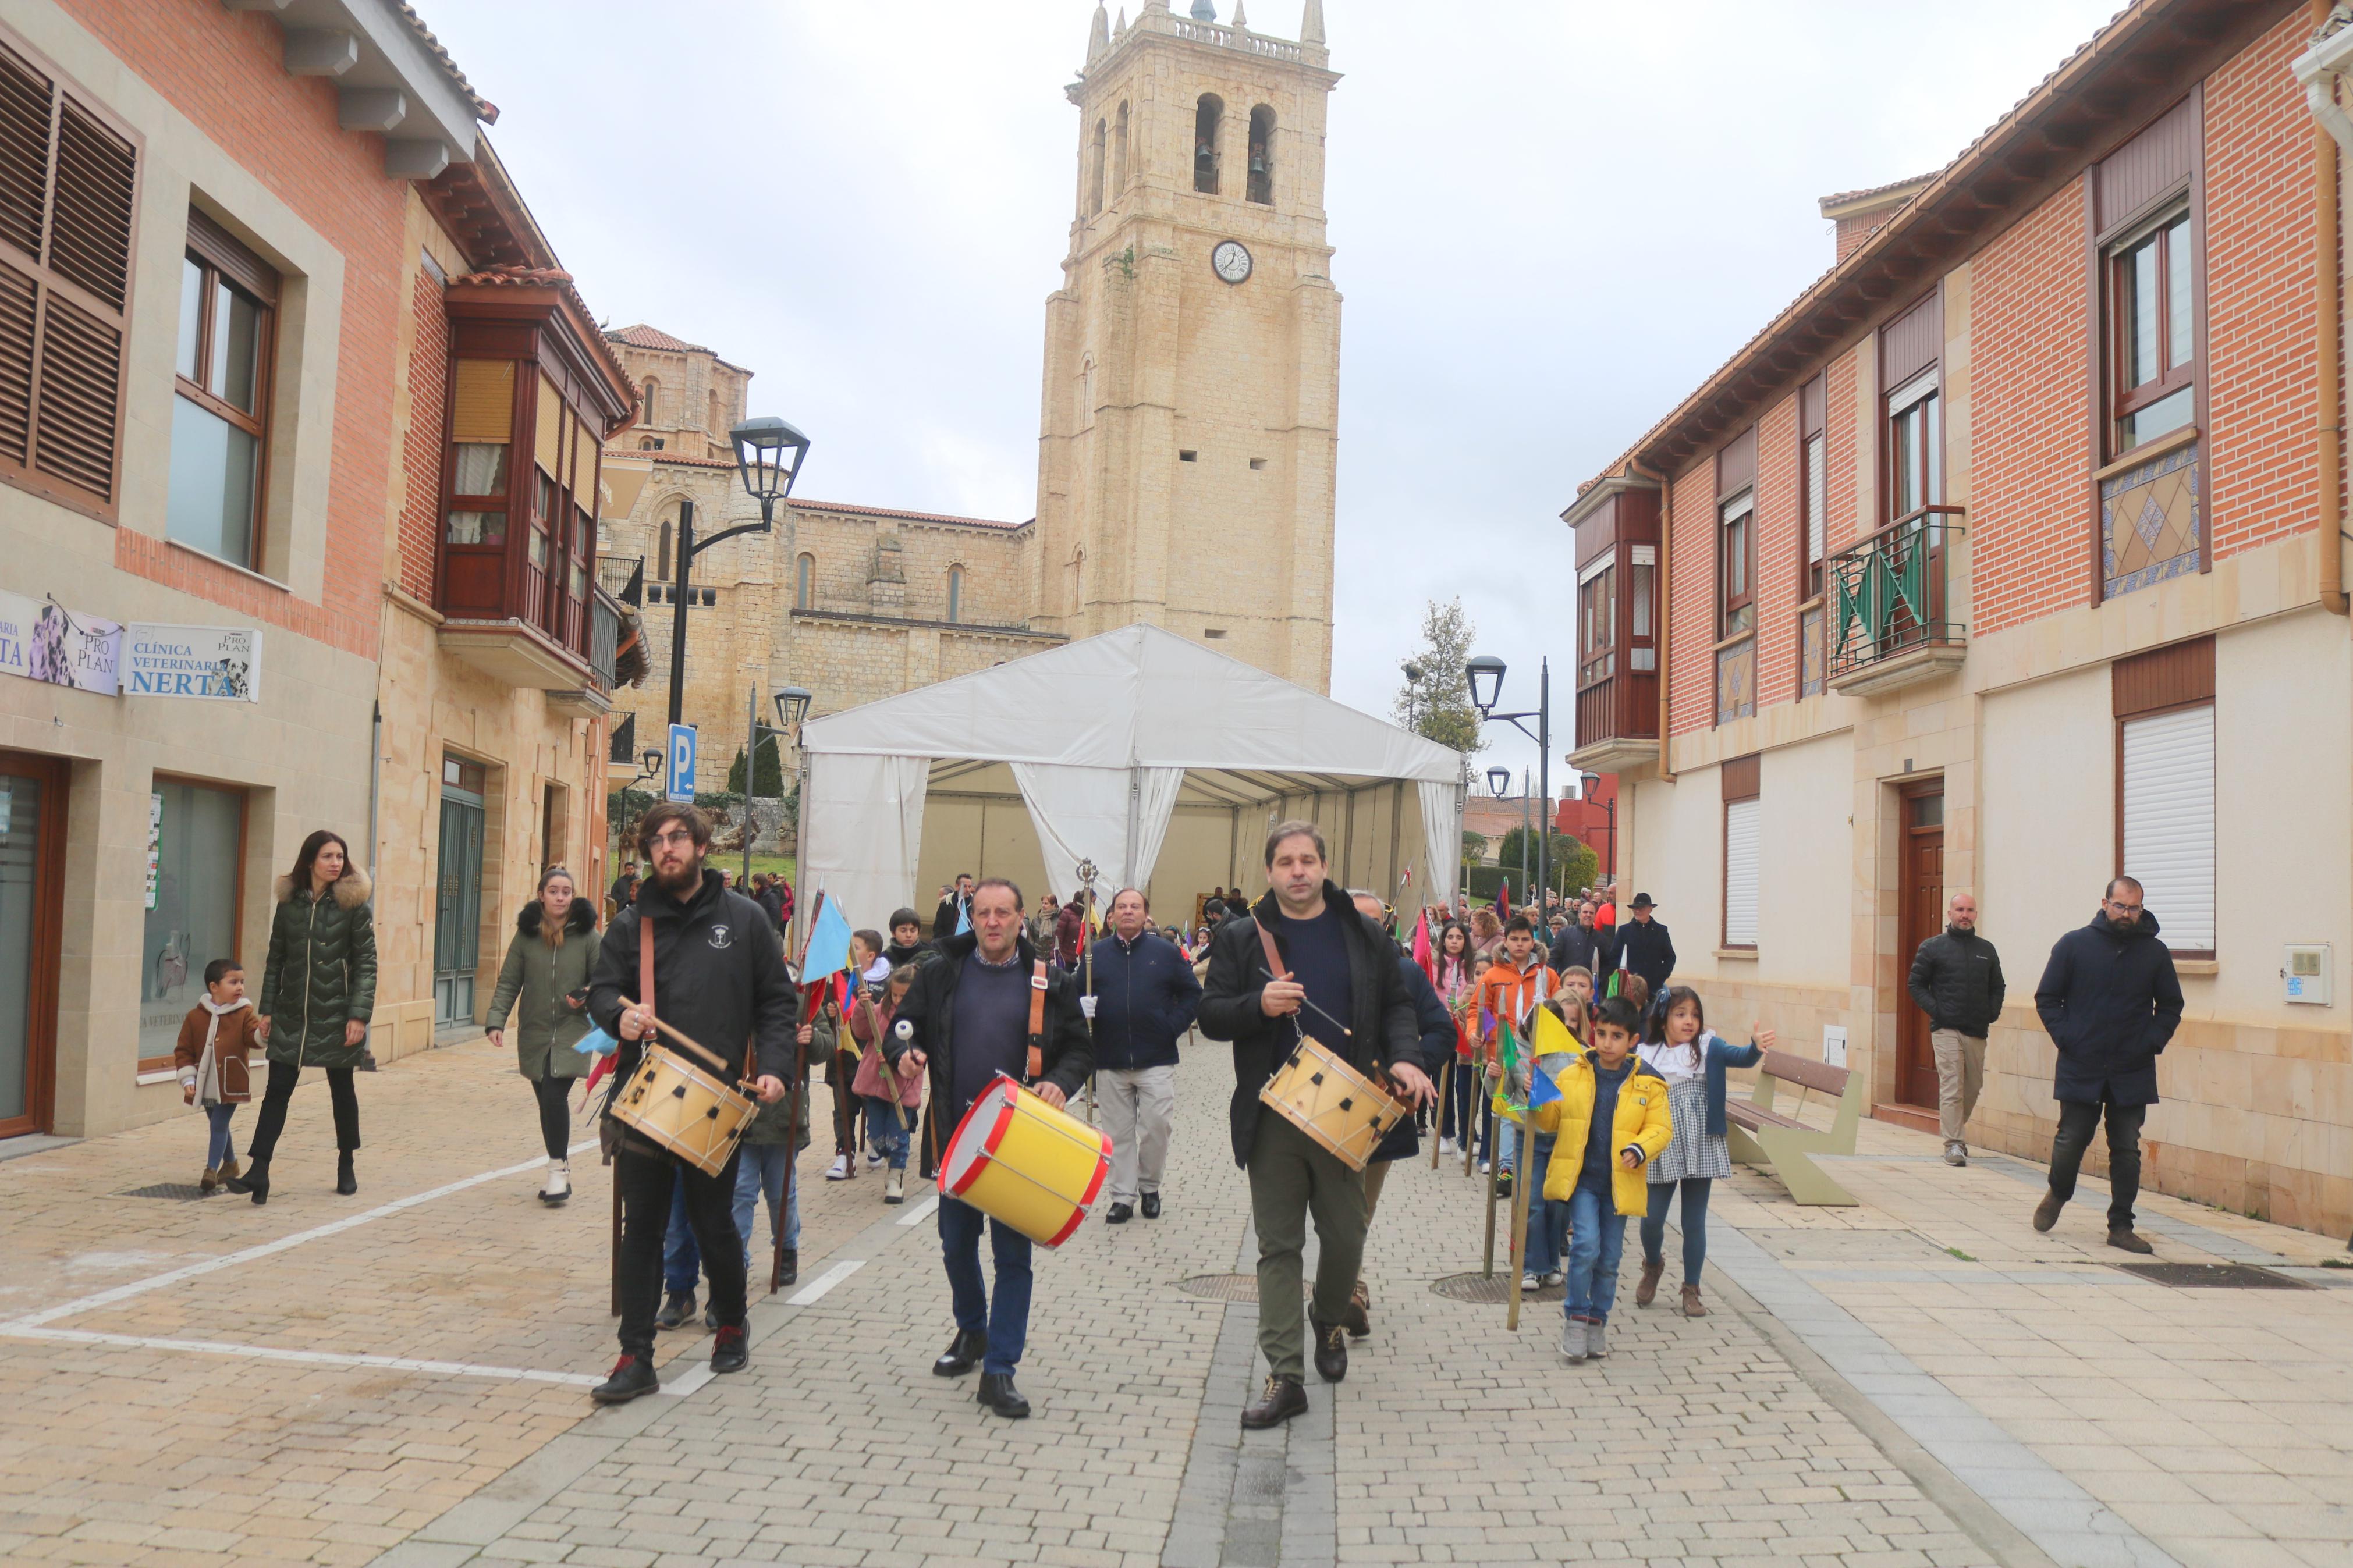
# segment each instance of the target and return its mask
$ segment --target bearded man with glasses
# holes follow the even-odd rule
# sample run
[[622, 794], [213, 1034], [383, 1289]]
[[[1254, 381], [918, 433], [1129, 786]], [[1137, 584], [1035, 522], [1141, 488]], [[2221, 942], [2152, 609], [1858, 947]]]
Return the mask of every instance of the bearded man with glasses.
[[2156, 1060], [2173, 1035], [2185, 1006], [2169, 949], [2158, 940], [2157, 917], [2146, 910], [2143, 886], [2129, 876], [2118, 876], [2107, 886], [2099, 912], [2087, 926], [2067, 932], [2055, 943], [2036, 993], [2037, 1012], [2058, 1051], [2053, 1097], [2060, 1102], [2048, 1191], [2033, 1215], [2035, 1230], [2048, 1232], [2074, 1192], [2082, 1159], [2105, 1112], [2112, 1192], [2107, 1219], [2108, 1245], [2141, 1255], [2154, 1250], [2134, 1229], [2134, 1205], [2140, 1181], [2139, 1135], [2148, 1107], [2158, 1101]]

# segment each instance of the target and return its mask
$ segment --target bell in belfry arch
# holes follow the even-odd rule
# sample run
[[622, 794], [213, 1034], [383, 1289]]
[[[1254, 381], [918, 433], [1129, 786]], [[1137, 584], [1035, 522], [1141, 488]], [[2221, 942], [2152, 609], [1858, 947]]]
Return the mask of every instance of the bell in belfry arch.
[[1254, 175], [1265, 174], [1267, 168], [1263, 149], [1252, 151], [1250, 165], [1250, 173]]

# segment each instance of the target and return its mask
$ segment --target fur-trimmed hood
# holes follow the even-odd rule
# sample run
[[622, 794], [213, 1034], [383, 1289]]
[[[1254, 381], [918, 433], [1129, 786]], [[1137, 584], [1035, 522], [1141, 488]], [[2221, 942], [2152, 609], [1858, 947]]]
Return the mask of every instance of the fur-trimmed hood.
[[[584, 934], [595, 929], [597, 912], [591, 898], [576, 895], [567, 910], [565, 924], [566, 938]], [[516, 926], [518, 932], [525, 936], [537, 937], [542, 933], [545, 906], [535, 897], [523, 905], [517, 914]]]
[[[335, 901], [345, 910], [354, 909], [367, 902], [374, 892], [372, 879], [366, 871], [353, 865], [332, 888]], [[284, 903], [292, 900], [296, 891], [291, 877], [281, 875], [275, 879], [274, 893], [276, 902]]]

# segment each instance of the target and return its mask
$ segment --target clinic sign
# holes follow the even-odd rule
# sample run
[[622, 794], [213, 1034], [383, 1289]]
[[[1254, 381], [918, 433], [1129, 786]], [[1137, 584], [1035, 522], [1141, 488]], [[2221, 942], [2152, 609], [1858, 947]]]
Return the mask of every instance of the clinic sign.
[[262, 631], [257, 628], [227, 628], [132, 623], [122, 640], [121, 687], [124, 695], [185, 700], [259, 702]]
[[69, 609], [50, 597], [37, 601], [18, 594], [0, 591], [0, 673], [109, 696], [118, 694], [117, 670], [124, 628], [118, 624]]

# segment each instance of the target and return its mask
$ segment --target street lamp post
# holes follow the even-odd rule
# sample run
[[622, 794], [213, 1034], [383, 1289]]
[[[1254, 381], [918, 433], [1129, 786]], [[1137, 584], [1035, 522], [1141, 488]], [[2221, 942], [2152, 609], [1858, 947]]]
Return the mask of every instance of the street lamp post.
[[[1548, 657], [1540, 662], [1539, 702], [1535, 710], [1499, 714], [1493, 710], [1499, 699], [1506, 667], [1502, 659], [1482, 654], [1468, 660], [1465, 667], [1472, 701], [1483, 720], [1498, 720], [1509, 722], [1539, 745], [1538, 792], [1549, 802], [1549, 679]], [[1536, 858], [1536, 880], [1549, 884], [1549, 831], [1538, 842]], [[1531, 731], [1524, 721], [1535, 719], [1537, 728]]]
[[797, 729], [812, 699], [812, 693], [797, 686], [778, 687], [771, 694], [779, 722], [776, 729], [759, 722], [757, 715], [757, 686], [751, 687], [747, 700], [747, 743], [745, 760], [742, 883], [748, 886], [754, 829], [751, 804], [756, 794], [756, 758], [759, 746], [765, 739], [788, 739]]
[[1423, 676], [1422, 667], [1409, 660], [1401, 664], [1401, 670], [1407, 681], [1406, 700], [1408, 710], [1408, 728], [1418, 732], [1419, 700], [1419, 687]]
[[775, 503], [788, 497], [807, 453], [810, 440], [781, 418], [765, 417], [745, 421], [730, 431], [745, 491], [761, 503], [761, 521], [727, 529], [699, 541], [694, 535], [692, 501], [681, 500], [673, 594], [673, 622], [668, 721], [672, 726], [681, 722], [691, 562], [698, 554], [742, 533], [772, 531]]
[[[1614, 796], [1604, 803], [1609, 827], [1609, 871], [1613, 882], [1617, 873], [1616, 856], [1615, 801]], [[1583, 773], [1580, 778], [1581, 786], [1588, 798], [1591, 798], [1602, 781], [1599, 775], [1593, 773]]]

